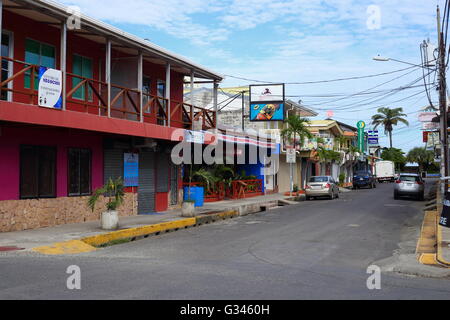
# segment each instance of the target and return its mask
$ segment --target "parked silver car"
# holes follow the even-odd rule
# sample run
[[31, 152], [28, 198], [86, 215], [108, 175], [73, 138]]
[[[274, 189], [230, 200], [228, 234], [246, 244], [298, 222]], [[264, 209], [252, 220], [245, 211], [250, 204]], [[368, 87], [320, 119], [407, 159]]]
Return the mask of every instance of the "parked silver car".
[[401, 173], [396, 181], [394, 188], [394, 199], [398, 199], [403, 196], [415, 197], [419, 200], [424, 201], [425, 184], [423, 180], [420, 175], [416, 174], [405, 173]]
[[332, 199], [339, 198], [339, 188], [335, 180], [330, 176], [315, 176], [310, 178], [305, 188], [306, 190], [306, 200], [310, 200], [310, 199], [318, 197], [329, 197], [332, 201]]

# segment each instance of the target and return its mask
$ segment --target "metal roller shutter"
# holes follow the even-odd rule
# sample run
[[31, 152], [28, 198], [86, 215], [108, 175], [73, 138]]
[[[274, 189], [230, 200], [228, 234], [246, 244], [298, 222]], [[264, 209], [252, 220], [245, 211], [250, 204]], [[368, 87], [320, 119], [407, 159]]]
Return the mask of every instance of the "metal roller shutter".
[[139, 177], [138, 200], [138, 214], [147, 214], [155, 212], [155, 155], [153, 152], [149, 152], [145, 151], [140, 153], [139, 158]]
[[116, 179], [123, 176], [123, 156], [124, 152], [120, 149], [104, 149], [104, 184], [110, 179], [108, 178]]
[[166, 193], [164, 192], [169, 192], [169, 178], [170, 162], [169, 155], [165, 153], [158, 153], [157, 156], [157, 185], [156, 183], [157, 192]]

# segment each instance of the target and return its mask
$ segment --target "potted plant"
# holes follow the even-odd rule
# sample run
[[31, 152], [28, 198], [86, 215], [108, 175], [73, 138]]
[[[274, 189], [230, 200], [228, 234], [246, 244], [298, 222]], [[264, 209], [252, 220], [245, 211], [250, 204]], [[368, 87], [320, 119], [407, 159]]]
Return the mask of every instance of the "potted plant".
[[341, 187], [344, 187], [346, 176], [344, 173], [341, 173], [339, 176], [339, 183]]
[[123, 180], [121, 177], [115, 180], [111, 178], [109, 180], [104, 186], [96, 190], [95, 191], [88, 201], [88, 205], [93, 212], [96, 204], [100, 197], [100, 196], [104, 196], [108, 201], [106, 204], [106, 211], [102, 212], [101, 217], [101, 225], [102, 229], [107, 230], [114, 230], [118, 228], [119, 224], [119, 218], [117, 209], [123, 203], [124, 199], [124, 185]]

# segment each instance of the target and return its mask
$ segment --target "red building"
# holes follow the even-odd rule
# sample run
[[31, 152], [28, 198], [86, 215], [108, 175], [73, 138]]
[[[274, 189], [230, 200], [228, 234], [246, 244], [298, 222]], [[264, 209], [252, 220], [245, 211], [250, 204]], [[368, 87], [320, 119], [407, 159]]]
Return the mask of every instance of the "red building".
[[[216, 111], [197, 107], [183, 102], [183, 86], [187, 76], [192, 84], [195, 78], [213, 84], [216, 92], [221, 76], [157, 46], [106, 24], [72, 11], [61, 5], [48, 1], [16, 0], [3, 0], [0, 25], [2, 32], [2, 67], [0, 111], [0, 232], [30, 229], [99, 219], [101, 208], [92, 214], [86, 205], [87, 197], [108, 179], [124, 176], [124, 154], [139, 155], [137, 184], [129, 187], [125, 202], [120, 211], [121, 216], [158, 212], [180, 203], [179, 194], [182, 187], [179, 168], [171, 164], [170, 151], [177, 141], [172, 141], [172, 133], [178, 129], [207, 129], [216, 127]], [[55, 88], [61, 90], [60, 99], [54, 104]]]

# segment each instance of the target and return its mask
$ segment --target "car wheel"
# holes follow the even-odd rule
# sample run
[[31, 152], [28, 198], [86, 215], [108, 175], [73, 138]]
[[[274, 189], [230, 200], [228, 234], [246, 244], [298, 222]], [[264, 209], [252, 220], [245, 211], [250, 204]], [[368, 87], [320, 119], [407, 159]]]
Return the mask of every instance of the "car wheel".
[[399, 199], [399, 197], [398, 193], [394, 192], [394, 199], [397, 200]]
[[419, 201], [424, 201], [424, 197], [425, 198], [423, 193], [419, 195], [418, 198]]
[[306, 201], [312, 200], [311, 199], [311, 197], [307, 196], [306, 197]]
[[336, 198], [339, 199], [340, 195], [339, 196], [339, 191], [336, 195]]

